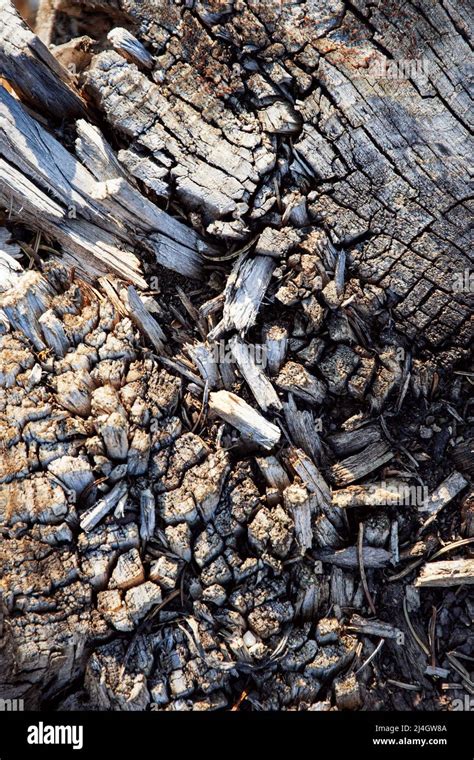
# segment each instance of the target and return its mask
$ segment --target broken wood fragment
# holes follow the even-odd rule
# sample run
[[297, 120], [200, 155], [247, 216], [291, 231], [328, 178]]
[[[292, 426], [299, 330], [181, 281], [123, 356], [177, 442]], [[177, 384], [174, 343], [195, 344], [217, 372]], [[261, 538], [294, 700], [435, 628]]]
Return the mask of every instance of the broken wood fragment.
[[75, 88], [72, 78], [68, 71], [59, 64], [46, 46], [31, 30], [21, 18], [10, 0], [0, 0], [0, 75], [9, 82], [18, 95], [41, 113], [45, 112], [60, 120], [66, 117], [72, 118], [82, 116], [85, 111], [85, 105]]
[[113, 487], [114, 488], [93, 506], [81, 514], [80, 521], [81, 529], [87, 532], [92, 530], [106, 515], [116, 508], [119, 503], [127, 495], [127, 487], [125, 481], [121, 481]]
[[141, 331], [151, 342], [158, 353], [162, 352], [164, 348], [164, 342], [166, 342], [166, 336], [157, 322], [146, 309], [140, 296], [134, 287], [130, 285], [127, 290], [127, 305], [130, 316], [133, 322], [135, 322]]
[[392, 459], [395, 454], [388, 443], [381, 441], [368, 446], [361, 451], [349, 457], [333, 466], [331, 470], [334, 481], [337, 485], [347, 485], [361, 478], [378, 469]]
[[147, 69], [153, 68], [154, 62], [153, 56], [151, 56], [143, 45], [128, 30], [121, 27], [115, 27], [108, 33], [107, 38], [112, 44], [113, 48], [129, 61]]
[[382, 638], [394, 639], [400, 644], [403, 642], [404, 634], [401, 630], [389, 623], [378, 620], [368, 620], [356, 614], [350, 618], [347, 628], [350, 632]]
[[296, 484], [292, 484], [286, 488], [283, 494], [283, 499], [285, 508], [292, 516], [295, 526], [296, 537], [302, 553], [311, 548], [313, 540], [313, 535], [311, 523], [312, 512], [314, 508], [311, 503], [312, 499], [308, 491]]
[[[3, 129], [3, 137], [0, 141], [0, 172], [4, 182], [0, 188], [0, 198], [6, 207], [21, 208], [26, 220], [39, 226], [47, 234], [58, 240], [71, 260], [90, 278], [91, 274], [107, 272], [107, 266], [141, 286], [145, 287], [137, 257], [122, 249], [131, 244], [144, 245], [153, 251], [160, 263], [192, 277], [200, 277], [201, 250], [207, 250], [205, 245], [200, 246], [196, 234], [155, 206], [141, 195], [122, 177], [118, 175], [115, 164], [109, 170], [114, 179], [98, 182], [89, 171], [51, 135], [28, 115], [19, 103], [0, 86], [0, 118]], [[102, 160], [107, 161], [110, 150], [96, 128], [83, 128], [80, 140], [93, 139], [102, 144]], [[12, 144], [22, 147], [12, 152]], [[32, 183], [30, 177], [34, 178], [40, 188]]]
[[265, 341], [266, 361], [268, 369], [270, 375], [277, 375], [285, 361], [288, 345], [288, 332], [286, 328], [277, 325], [273, 325], [266, 330], [265, 335]]
[[259, 366], [256, 361], [255, 356], [256, 347], [245, 343], [237, 336], [233, 336], [229, 342], [230, 349], [240, 371], [259, 406], [263, 412], [278, 411], [282, 410], [282, 405], [275, 390], [270, 381], [265, 375], [263, 367]]
[[221, 390], [210, 394], [209, 401], [209, 408], [231, 425], [240, 431], [245, 438], [267, 449], [273, 448], [280, 439], [280, 432], [278, 427], [264, 418], [236, 394]]
[[287, 427], [291, 437], [296, 447], [300, 448], [314, 461], [319, 463], [322, 451], [322, 443], [317, 428], [317, 421], [310, 411], [298, 409], [291, 393], [289, 395], [288, 402], [283, 404], [283, 408]]
[[[372, 506], [387, 506], [406, 505], [411, 503], [413, 489], [402, 481], [396, 481], [392, 479], [387, 481], [377, 482], [366, 485], [357, 485], [349, 486], [345, 489], [335, 490], [332, 493], [332, 503], [336, 506], [345, 509], [357, 507]], [[416, 491], [415, 491], [413, 502], [416, 505]]]
[[267, 456], [265, 457], [256, 457], [256, 461], [259, 468], [268, 485], [277, 489], [282, 493], [287, 488], [290, 486], [290, 481], [286, 472], [276, 457], [272, 456]]
[[289, 361], [284, 365], [275, 381], [278, 386], [284, 390], [290, 392], [306, 401], [314, 404], [318, 404], [322, 402], [326, 395], [326, 389], [323, 383], [306, 370], [303, 366], [293, 361]]
[[[315, 554], [316, 558], [321, 560], [322, 562], [332, 564], [340, 568], [350, 569], [354, 569], [358, 568], [359, 564], [357, 549], [354, 545], [350, 547], [333, 552], [317, 551]], [[362, 555], [364, 566], [369, 569], [383, 568], [388, 565], [391, 559], [391, 553], [383, 549], [364, 546], [363, 548]]]
[[429, 562], [424, 565], [419, 576], [415, 582], [415, 586], [420, 588], [431, 587], [448, 587], [466, 584], [470, 585], [474, 584], [474, 560], [466, 559], [459, 559], [457, 560], [452, 560]]
[[[430, 520], [438, 515], [441, 510], [449, 503], [468, 485], [468, 482], [460, 473], [455, 471], [439, 485], [419, 507], [419, 511], [421, 515], [425, 516]], [[428, 524], [426, 520], [424, 527]]]
[[269, 284], [276, 263], [270, 256], [257, 256], [250, 258], [243, 255], [235, 264], [233, 269], [228, 278], [224, 293], [225, 299], [221, 321], [210, 332], [208, 336], [209, 340], [216, 340], [229, 330], [235, 329], [240, 335], [244, 335], [255, 322], [261, 304]]

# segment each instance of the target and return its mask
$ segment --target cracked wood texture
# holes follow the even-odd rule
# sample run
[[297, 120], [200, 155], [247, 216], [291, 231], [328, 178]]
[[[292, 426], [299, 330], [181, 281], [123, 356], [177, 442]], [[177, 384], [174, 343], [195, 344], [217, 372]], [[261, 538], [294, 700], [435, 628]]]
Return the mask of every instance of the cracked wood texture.
[[[466, 84], [470, 53], [467, 3], [401, 3], [339, 2], [316, 3], [259, 2], [122, 3], [120, 8], [130, 14], [141, 40], [156, 54], [153, 72], [144, 72], [111, 51], [96, 56], [85, 80], [111, 125], [128, 136], [131, 150], [144, 149], [143, 171], [167, 168], [162, 180], [171, 185], [183, 204], [199, 212], [204, 224], [221, 231], [215, 220], [226, 219], [224, 231], [243, 230], [262, 217], [273, 179], [288, 168], [296, 187], [318, 188], [309, 201], [311, 216], [329, 232], [334, 243], [347, 248], [352, 269], [363, 281], [379, 285], [391, 294], [395, 322], [408, 337], [437, 348], [469, 344], [468, 294], [455, 286], [457, 276], [469, 269], [470, 166], [472, 114]], [[301, 118], [293, 128], [291, 152], [278, 129], [267, 131], [263, 115], [277, 102]]]
[[[450, 709], [428, 667], [448, 670], [452, 698], [464, 699], [472, 684], [447, 655], [470, 656], [473, 643], [467, 625], [474, 608], [462, 584], [472, 567], [472, 431], [467, 414], [469, 333], [470, 103], [467, 87], [471, 15], [466, 0], [369, 1], [365, 0], [51, 0], [40, 9], [35, 35], [6, 0], [0, 0], [0, 518], [2, 537], [0, 620], [0, 696], [25, 699], [26, 707], [101, 710]], [[439, 610], [433, 654], [419, 651], [435, 605]], [[392, 635], [371, 660], [388, 623], [406, 638], [402, 647]], [[438, 507], [428, 521], [417, 487]], [[436, 581], [440, 565], [458, 571]], [[449, 556], [427, 565], [441, 547]], [[363, 622], [356, 630], [349, 624], [356, 612]]]

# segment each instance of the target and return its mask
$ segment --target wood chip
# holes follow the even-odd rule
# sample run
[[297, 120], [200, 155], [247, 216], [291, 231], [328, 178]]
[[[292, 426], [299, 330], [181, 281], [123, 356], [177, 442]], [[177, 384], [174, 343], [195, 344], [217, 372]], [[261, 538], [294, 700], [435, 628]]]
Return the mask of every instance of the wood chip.
[[273, 448], [278, 442], [280, 438], [280, 431], [278, 427], [267, 420], [236, 394], [223, 390], [209, 394], [209, 408], [223, 419], [241, 432], [245, 438], [267, 449]]
[[470, 585], [474, 583], [474, 560], [461, 560], [451, 560], [427, 563], [423, 567], [419, 576], [415, 582], [415, 586], [422, 588], [429, 587], [448, 587], [466, 584]]

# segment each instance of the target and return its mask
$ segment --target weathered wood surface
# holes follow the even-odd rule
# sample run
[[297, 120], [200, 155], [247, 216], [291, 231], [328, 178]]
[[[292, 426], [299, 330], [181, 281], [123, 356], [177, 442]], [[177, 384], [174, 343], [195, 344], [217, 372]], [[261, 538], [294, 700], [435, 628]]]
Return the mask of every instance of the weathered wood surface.
[[[115, 53], [103, 52], [90, 72], [88, 84], [112, 124], [127, 133], [131, 144], [142, 143], [156, 154], [150, 161], [160, 161], [159, 152], [166, 142], [173, 157], [168, 176], [174, 176], [183, 201], [201, 210], [206, 220], [229, 212], [238, 217], [249, 218], [249, 195], [269, 170], [277, 174], [275, 141], [255, 116], [283, 98], [298, 113], [302, 124], [300, 134], [294, 138], [290, 169], [295, 177], [304, 176], [319, 181], [320, 189], [313, 213], [331, 232], [332, 240], [348, 249], [348, 263], [362, 280], [383, 286], [395, 303], [394, 316], [402, 332], [436, 348], [450, 342], [468, 345], [468, 291], [453, 288], [454, 279], [470, 267], [466, 252], [470, 191], [465, 169], [470, 153], [468, 132], [472, 118], [469, 97], [462, 83], [470, 55], [469, 40], [457, 30], [468, 27], [468, 4], [407, 3], [401, 10], [396, 0], [375, 9], [365, 0], [357, 0], [349, 8], [341, 1], [317, 8], [309, 3], [270, 3], [260, 0], [229, 13], [224, 3], [215, 8], [201, 1], [191, 10], [165, 3], [154, 8], [154, 22], [142, 35], [141, 41], [159, 51], [150, 80]], [[151, 13], [147, 5], [128, 0], [121, 7], [140, 26]], [[247, 45], [251, 51], [252, 66], [244, 59], [235, 69], [229, 61], [228, 50], [240, 51]], [[197, 148], [192, 158], [182, 149], [191, 138]], [[116, 3], [104, 2], [100, 8], [116, 14]], [[82, 4], [76, 0], [61, 4], [66, 7]], [[145, 89], [147, 105], [141, 108]]]
[[72, 76], [55, 58], [47, 47], [20, 17], [9, 0], [0, 0], [0, 74], [27, 103], [38, 109], [40, 113], [43, 111], [59, 120], [66, 118], [76, 118], [85, 114], [85, 105], [75, 88]]
[[141, 244], [153, 252], [158, 262], [191, 277], [199, 277], [201, 263], [198, 238], [193, 232], [160, 210], [137, 192], [115, 169], [108, 159], [110, 150], [98, 132], [91, 127], [87, 133], [84, 125], [79, 137], [81, 156], [85, 153], [84, 142], [92, 136], [102, 150], [102, 165], [95, 163], [96, 178], [56, 140], [26, 113], [22, 107], [5, 89], [0, 88], [1, 148], [0, 170], [2, 179], [0, 200], [11, 216], [20, 215], [32, 226], [36, 225], [47, 234], [61, 243], [69, 261], [86, 275], [112, 271], [145, 286], [137, 257], [126, 250], [127, 245]]
[[[52, 0], [42, 3], [37, 30], [49, 49], [24, 25], [6, 0], [0, 6], [0, 282], [0, 510], [3, 552], [1, 697], [20, 696], [33, 708], [53, 698], [66, 709], [223, 709], [242, 702], [255, 709], [385, 709], [446, 709], [434, 676], [451, 668], [450, 651], [470, 652], [466, 620], [472, 609], [463, 586], [453, 595], [447, 587], [471, 583], [469, 477], [472, 472], [467, 430], [469, 260], [467, 256], [469, 108], [463, 81], [468, 54], [467, 3], [411, 3], [327, 2], [152, 3], [133, 0]], [[428, 501], [406, 503], [401, 490], [407, 482], [426, 486]], [[433, 605], [439, 610], [432, 653], [424, 643]], [[442, 543], [455, 558], [429, 561]], [[367, 493], [385, 508], [368, 510]]]
[[448, 560], [428, 563], [423, 567], [415, 585], [420, 588], [433, 587], [443, 587], [458, 586], [463, 584], [474, 585], [474, 560]]

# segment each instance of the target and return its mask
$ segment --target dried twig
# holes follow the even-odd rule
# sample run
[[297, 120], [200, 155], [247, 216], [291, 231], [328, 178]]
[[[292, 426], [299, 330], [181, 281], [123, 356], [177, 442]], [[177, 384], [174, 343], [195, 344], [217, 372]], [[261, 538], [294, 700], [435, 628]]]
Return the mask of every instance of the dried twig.
[[364, 564], [363, 553], [364, 529], [364, 525], [361, 521], [359, 525], [358, 540], [358, 557], [361, 580], [364, 592], [373, 616], [377, 615], [376, 609], [368, 587]]

